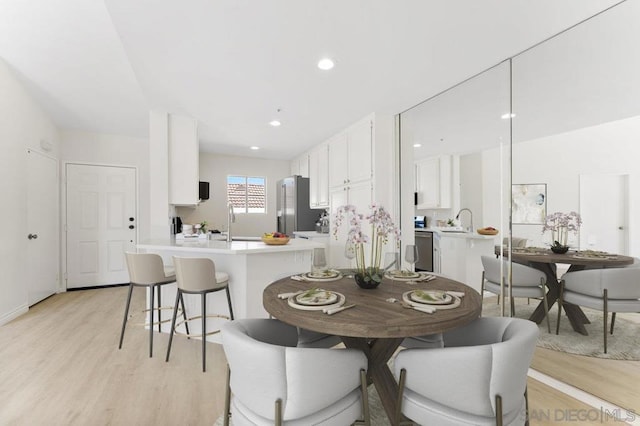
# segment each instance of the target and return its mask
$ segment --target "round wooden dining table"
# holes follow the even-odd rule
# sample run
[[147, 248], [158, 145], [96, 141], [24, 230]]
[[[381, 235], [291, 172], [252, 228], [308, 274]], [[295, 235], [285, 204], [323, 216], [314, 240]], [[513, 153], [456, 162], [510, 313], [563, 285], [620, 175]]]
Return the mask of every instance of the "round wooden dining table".
[[[613, 254], [597, 257], [575, 251], [569, 251], [563, 254], [554, 253], [548, 249], [537, 249], [529, 248], [529, 250], [512, 250], [511, 259], [515, 262], [531, 266], [544, 272], [547, 278], [546, 283], [548, 289], [546, 297], [549, 310], [558, 299], [560, 287], [557, 275], [557, 264], [569, 264], [570, 266], [567, 272], [582, 270], [586, 268], [597, 268], [618, 267], [633, 264], [634, 258], [628, 256]], [[584, 335], [589, 335], [584, 324], [590, 324], [589, 320], [579, 306], [564, 302], [563, 305], [566, 315], [575, 331]], [[529, 319], [539, 323], [545, 318], [544, 303], [540, 302]], [[499, 250], [495, 249], [497, 255]], [[505, 251], [505, 256], [509, 255]]]
[[[340, 280], [321, 282], [309, 282], [293, 280], [289, 277], [278, 280], [266, 287], [263, 293], [263, 305], [266, 311], [275, 318], [291, 325], [322, 333], [340, 336], [346, 347], [363, 350], [368, 359], [368, 378], [375, 386], [390, 422], [394, 424], [398, 392], [398, 385], [387, 363], [404, 339], [410, 337], [444, 332], [467, 324], [480, 316], [482, 301], [480, 295], [473, 289], [459, 282], [439, 277], [427, 282], [410, 283], [385, 278], [376, 289], [360, 289], [351, 276], [343, 276]], [[345, 306], [353, 304], [356, 306], [329, 316], [322, 312], [297, 309], [290, 306], [288, 300], [278, 298], [279, 294], [311, 289], [320, 288], [345, 295]], [[389, 298], [402, 300], [403, 293], [417, 289], [465, 292], [460, 304], [457, 308], [439, 310], [431, 314], [404, 307], [398, 302], [388, 302]]]

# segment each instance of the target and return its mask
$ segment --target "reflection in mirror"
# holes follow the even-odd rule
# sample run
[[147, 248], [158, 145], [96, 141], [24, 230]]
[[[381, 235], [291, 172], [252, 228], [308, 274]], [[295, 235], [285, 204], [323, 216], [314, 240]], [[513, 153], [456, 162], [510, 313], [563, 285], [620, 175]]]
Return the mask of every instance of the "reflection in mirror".
[[[640, 31], [637, 19], [640, 14], [640, 2], [626, 1], [565, 32], [513, 58], [513, 110], [516, 115], [513, 121], [513, 184], [547, 184], [547, 213], [579, 211], [583, 221], [579, 234], [569, 233], [568, 245], [574, 248], [596, 250], [640, 256], [640, 199], [638, 166], [640, 159], [640, 51], [637, 47]], [[550, 232], [542, 233], [542, 225], [513, 223], [513, 235], [527, 238], [532, 246], [547, 247], [553, 240]]]
[[[401, 222], [404, 244], [411, 244], [414, 228], [414, 216], [425, 216], [428, 228], [433, 232], [433, 245], [432, 270], [467, 284], [479, 291], [482, 268], [480, 254], [493, 255], [495, 244], [500, 244], [503, 236], [507, 236], [509, 231], [510, 187], [510, 62], [506, 61], [424, 102], [400, 115], [401, 170]], [[480, 236], [475, 229], [484, 227], [496, 228], [501, 232], [496, 236]], [[421, 260], [426, 249], [421, 244], [422, 238], [416, 238]], [[420, 269], [428, 266], [419, 262], [416, 266]]]

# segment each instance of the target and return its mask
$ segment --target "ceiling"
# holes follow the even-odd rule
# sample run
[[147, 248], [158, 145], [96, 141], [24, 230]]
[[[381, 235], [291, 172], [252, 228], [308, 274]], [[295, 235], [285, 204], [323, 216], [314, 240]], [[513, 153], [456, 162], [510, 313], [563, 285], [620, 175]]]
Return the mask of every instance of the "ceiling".
[[[47, 0], [0, 0], [0, 55], [60, 128], [148, 138], [148, 110], [161, 110], [198, 119], [201, 151], [254, 157], [291, 159], [371, 112], [394, 115], [618, 2], [613, 0], [457, 0], [349, 0], [192, 0], [185, 2], [158, 0], [66, 0], [58, 3]], [[315, 65], [322, 56], [334, 58], [335, 69], [321, 72]], [[276, 118], [283, 123], [279, 128], [267, 124]], [[250, 151], [249, 146], [260, 146], [259, 151]]]

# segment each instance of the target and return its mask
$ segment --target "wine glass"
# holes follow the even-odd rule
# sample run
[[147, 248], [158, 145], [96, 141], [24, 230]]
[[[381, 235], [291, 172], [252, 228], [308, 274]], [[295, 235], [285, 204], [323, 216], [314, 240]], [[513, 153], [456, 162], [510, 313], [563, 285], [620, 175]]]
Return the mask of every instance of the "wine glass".
[[[415, 270], [415, 263], [418, 261], [419, 257], [417, 246], [413, 245], [407, 245], [405, 248], [405, 261], [411, 265], [409, 271], [412, 272]], [[414, 283], [413, 279], [412, 281], [411, 279], [410, 283]]]
[[325, 271], [327, 267], [325, 252], [325, 248], [314, 248], [313, 250], [312, 269], [312, 273], [316, 274], [321, 273]]
[[395, 267], [395, 270], [400, 270], [401, 267], [400, 262], [399, 253], [397, 252], [387, 252], [389, 253], [385, 253], [384, 266], [385, 264], [384, 270], [386, 271], [392, 268], [393, 267]]
[[354, 243], [353, 242], [347, 241], [345, 245], [345, 248], [344, 255], [349, 261], [349, 266], [351, 266], [352, 261], [356, 256], [356, 247]]

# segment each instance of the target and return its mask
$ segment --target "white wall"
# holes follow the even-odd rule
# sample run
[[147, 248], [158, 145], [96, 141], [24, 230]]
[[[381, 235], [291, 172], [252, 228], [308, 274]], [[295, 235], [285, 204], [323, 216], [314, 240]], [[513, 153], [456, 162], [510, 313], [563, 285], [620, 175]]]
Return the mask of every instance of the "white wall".
[[252, 176], [265, 177], [267, 188], [267, 214], [242, 214], [236, 213], [236, 221], [232, 226], [232, 234], [238, 236], [259, 236], [266, 232], [272, 232], [276, 230], [276, 182], [280, 179], [290, 175], [290, 162], [286, 160], [272, 160], [244, 157], [219, 155], [201, 152], [199, 164], [201, 181], [208, 181], [210, 185], [210, 199], [193, 208], [189, 207], [177, 207], [176, 212], [182, 218], [183, 222], [195, 224], [207, 220], [210, 229], [227, 230], [227, 204], [226, 179], [228, 175]]
[[66, 163], [78, 163], [117, 166], [135, 167], [137, 171], [138, 189], [138, 217], [137, 224], [139, 241], [149, 239], [149, 231], [150, 227], [147, 219], [149, 215], [149, 144], [148, 139], [125, 136], [100, 134], [87, 132], [68, 130], [63, 130], [61, 134], [62, 140], [60, 150], [60, 157], [63, 177], [65, 172], [64, 168]]
[[26, 284], [24, 280], [24, 270], [28, 267], [26, 263], [27, 241], [25, 233], [27, 222], [26, 210], [27, 206], [27, 181], [25, 173], [27, 166], [27, 147], [42, 152], [40, 141], [51, 143], [51, 150], [48, 155], [58, 158], [59, 146], [59, 133], [52, 121], [26, 91], [5, 62], [0, 58], [0, 198], [2, 205], [0, 212], [0, 223], [5, 224], [2, 234], [2, 244], [0, 244], [0, 269], [2, 273], [0, 280], [0, 324], [5, 323], [28, 309]]
[[[576, 211], [580, 212], [579, 197], [579, 174], [629, 174], [629, 204], [630, 254], [636, 256], [640, 254], [640, 219], [637, 212], [640, 205], [640, 169], [640, 116], [626, 119], [513, 145], [513, 183], [547, 183], [547, 213]], [[529, 238], [528, 245], [543, 246], [549, 243], [551, 238], [549, 233], [541, 235], [541, 225], [513, 225], [513, 236]]]

